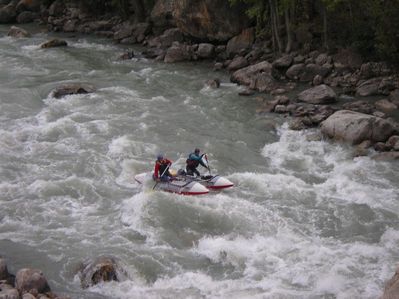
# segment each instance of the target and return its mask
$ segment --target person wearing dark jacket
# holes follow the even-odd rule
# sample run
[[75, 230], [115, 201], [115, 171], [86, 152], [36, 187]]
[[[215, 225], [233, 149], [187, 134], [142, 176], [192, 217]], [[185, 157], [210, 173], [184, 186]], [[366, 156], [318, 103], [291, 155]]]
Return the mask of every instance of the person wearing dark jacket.
[[200, 176], [200, 172], [197, 169], [198, 166], [201, 165], [206, 168], [208, 169], [208, 168], [202, 160], [203, 155], [200, 155], [200, 149], [196, 148], [194, 152], [189, 154], [189, 156], [187, 160], [186, 161], [186, 167], [187, 175], [193, 175]]
[[157, 181], [159, 180], [163, 181], [167, 181], [171, 180], [172, 175], [170, 174], [169, 169], [169, 168], [172, 163], [173, 162], [166, 158], [161, 154], [159, 154], [155, 163], [154, 171], [153, 175], [153, 179]]

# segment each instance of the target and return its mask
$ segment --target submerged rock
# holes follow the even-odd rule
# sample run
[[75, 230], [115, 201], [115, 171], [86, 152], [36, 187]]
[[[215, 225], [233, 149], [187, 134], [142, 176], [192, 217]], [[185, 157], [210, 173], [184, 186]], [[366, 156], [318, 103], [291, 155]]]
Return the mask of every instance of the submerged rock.
[[58, 47], [67, 46], [67, 42], [64, 40], [54, 39], [49, 41], [48, 41], [40, 45], [42, 46], [39, 47], [43, 48], [47, 48]]
[[53, 96], [58, 99], [63, 97], [67, 95], [78, 94], [83, 94], [90, 93], [94, 92], [95, 88], [93, 86], [86, 84], [77, 83], [73, 83], [71, 84], [66, 84], [58, 87], [52, 92], [52, 96]]
[[30, 34], [25, 30], [19, 27], [13, 26], [12, 26], [6, 35], [19, 38], [30, 37]]
[[95, 285], [101, 282], [114, 281], [120, 281], [122, 277], [126, 276], [126, 273], [119, 263], [115, 258], [107, 256], [100, 256], [93, 260], [89, 260], [82, 264], [82, 268], [80, 274], [81, 284], [84, 289], [90, 286]]

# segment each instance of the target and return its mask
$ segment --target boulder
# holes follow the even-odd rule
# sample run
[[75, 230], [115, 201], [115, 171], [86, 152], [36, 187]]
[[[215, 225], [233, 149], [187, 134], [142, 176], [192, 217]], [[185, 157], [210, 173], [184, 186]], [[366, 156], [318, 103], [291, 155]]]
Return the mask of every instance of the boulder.
[[245, 67], [249, 65], [249, 64], [246, 58], [241, 56], [237, 56], [231, 61], [227, 67], [228, 70], [230, 71], [234, 71]]
[[285, 69], [289, 68], [292, 64], [293, 63], [293, 59], [292, 55], [284, 55], [276, 60], [272, 63], [273, 67], [277, 68], [278, 69]]
[[220, 79], [216, 78], [217, 79], [211, 79], [206, 81], [205, 84], [207, 86], [213, 88], [219, 88], [220, 86]]
[[376, 109], [388, 114], [398, 109], [398, 108], [395, 104], [390, 101], [386, 99], [382, 99], [375, 102], [375, 105]]
[[238, 35], [229, 40], [227, 44], [226, 49], [228, 56], [231, 57], [235, 54], [237, 54], [244, 50], [245, 51], [251, 48], [252, 45], [255, 39], [255, 32], [254, 28], [249, 28], [244, 30]]
[[344, 109], [362, 113], [367, 114], [372, 114], [375, 108], [376, 107], [372, 104], [368, 102], [362, 100], [358, 100], [360, 101], [356, 101], [347, 103], [346, 102], [343, 106]]
[[286, 77], [293, 80], [298, 80], [299, 77], [301, 73], [303, 73], [305, 68], [305, 64], [301, 63], [297, 64], [295, 64], [290, 67], [286, 72]]
[[390, 122], [381, 118], [361, 113], [345, 110], [340, 110], [333, 114], [320, 124], [322, 133], [333, 139], [340, 140], [354, 144], [358, 144], [366, 140], [370, 140], [373, 143], [380, 142], [384, 142], [391, 136], [396, 133], [395, 125]]
[[30, 37], [30, 34], [25, 30], [19, 27], [13, 26], [12, 26], [6, 35], [19, 38]]
[[192, 50], [190, 46], [182, 44], [177, 43], [173, 43], [172, 47], [168, 48], [165, 55], [164, 60], [165, 63], [171, 63], [191, 60], [192, 56]]
[[[381, 299], [398, 299], [399, 297], [399, 290], [397, 278], [396, 277], [396, 281], [392, 283], [389, 287], [390, 288], [385, 288], [384, 295]], [[393, 152], [385, 152], [379, 153], [373, 156], [372, 159], [380, 161], [386, 161], [399, 160], [399, 151], [395, 151]]]
[[337, 97], [334, 91], [328, 86], [324, 84], [322, 84], [315, 87], [306, 90], [302, 92], [298, 95], [298, 100], [304, 102], [312, 104], [326, 104], [335, 102]]
[[211, 58], [214, 56], [215, 50], [215, 46], [209, 43], [200, 43], [198, 46], [197, 52], [198, 57], [206, 59]]
[[258, 63], [238, 70], [233, 73], [230, 78], [232, 82], [237, 83], [243, 85], [250, 85], [255, 78], [261, 73], [269, 75], [273, 74], [272, 73], [272, 66], [269, 62], [265, 61]]
[[379, 94], [379, 86], [381, 82], [381, 78], [374, 78], [364, 81], [360, 81], [356, 89], [356, 93], [358, 96], [362, 96], [364, 97], [368, 96], [377, 95]]
[[116, 281], [120, 281], [122, 277], [126, 276], [126, 273], [115, 258], [106, 256], [101, 256], [92, 260], [88, 260], [83, 263], [79, 274], [81, 282], [82, 287], [85, 288], [95, 285], [102, 282]]
[[52, 92], [52, 96], [58, 99], [63, 97], [67, 95], [78, 94], [83, 94], [90, 93], [94, 92], [95, 88], [93, 86], [86, 84], [76, 83], [72, 83], [70, 84], [66, 84], [59, 86]]
[[51, 40], [46, 42], [40, 45], [40, 48], [47, 48], [60, 47], [67, 46], [67, 42], [65, 40], [53, 39]]
[[320, 75], [323, 78], [327, 76], [330, 72], [332, 67], [320, 66], [316, 64], [311, 63], [306, 65], [299, 76], [299, 80], [302, 82], [309, 82], [313, 81], [313, 80], [316, 75]]
[[148, 46], [151, 47], [163, 48], [165, 49], [169, 47], [171, 47], [174, 42], [183, 42], [184, 40], [184, 36], [180, 29], [176, 28], [170, 28], [172, 29], [165, 30], [165, 32], [160, 36], [153, 38], [148, 41]]
[[44, 293], [50, 291], [50, 288], [48, 284], [47, 280], [44, 275], [40, 270], [28, 268], [23, 268], [18, 271], [16, 275], [15, 281], [15, 285], [19, 292], [22, 294], [26, 292], [29, 292], [34, 289], [40, 293]]

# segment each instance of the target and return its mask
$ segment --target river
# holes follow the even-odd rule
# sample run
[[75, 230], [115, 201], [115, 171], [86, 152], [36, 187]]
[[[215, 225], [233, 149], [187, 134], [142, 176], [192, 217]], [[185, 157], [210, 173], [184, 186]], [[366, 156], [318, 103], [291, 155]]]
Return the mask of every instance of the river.
[[[6, 36], [9, 26], [0, 27], [0, 255], [6, 258], [10, 272], [26, 267], [39, 268], [44, 272], [53, 291], [81, 299], [98, 298], [376, 298], [382, 294], [385, 281], [393, 275], [399, 256], [399, 164], [372, 160], [368, 157], [352, 158], [352, 147], [327, 141], [307, 141], [317, 130], [291, 131], [287, 125], [288, 119], [276, 114], [256, 115], [257, 101], [252, 97], [238, 97], [240, 87], [230, 83], [228, 74], [213, 72], [211, 64], [201, 63], [166, 64], [141, 58], [124, 61], [116, 59], [127, 49], [99, 37], [63, 35], [70, 46], [64, 48], [40, 49], [39, 45], [49, 39], [50, 35], [36, 28], [26, 27], [35, 33], [31, 38], [17, 39]], [[196, 146], [207, 153], [212, 172], [225, 176], [235, 184], [234, 188], [201, 196], [184, 196], [143, 188], [134, 181], [135, 174], [152, 170], [156, 155], [162, 153], [174, 162], [173, 168], [183, 167], [186, 157]], [[76, 270], [81, 262], [101, 255], [118, 257], [128, 274], [122, 281], [102, 284], [82, 290]], [[90, 83], [97, 88], [94, 93], [68, 96], [58, 100], [50, 92], [59, 85], [72, 82]], [[222, 83], [219, 89], [204, 87], [204, 81], [219, 77]]]

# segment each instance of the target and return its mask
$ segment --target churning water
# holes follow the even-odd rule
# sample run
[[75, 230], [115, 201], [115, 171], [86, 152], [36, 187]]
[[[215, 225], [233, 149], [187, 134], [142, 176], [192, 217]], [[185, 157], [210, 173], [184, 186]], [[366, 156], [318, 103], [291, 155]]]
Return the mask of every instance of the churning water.
[[[229, 83], [228, 74], [215, 73], [205, 64], [186, 63], [169, 65], [141, 58], [124, 61], [116, 60], [126, 49], [101, 39], [92, 37], [69, 37], [67, 48], [40, 49], [39, 45], [50, 37], [39, 32], [24, 40], [6, 37], [8, 27], [2, 26], [0, 33], [0, 254], [7, 259], [11, 272], [27, 266], [42, 269], [54, 291], [68, 294], [74, 298], [377, 298], [382, 292], [384, 282], [393, 275], [399, 256], [399, 164], [375, 161], [367, 157], [353, 159], [351, 147], [323, 141], [308, 141], [307, 135], [315, 134], [313, 130], [298, 132], [288, 130], [285, 118], [275, 115], [257, 116], [255, 98], [238, 97], [239, 87]], [[186, 156], [196, 146], [208, 154], [212, 173], [219, 173], [235, 183], [235, 188], [203, 196], [191, 197], [143, 189], [134, 182], [134, 175], [152, 169], [156, 154], [161, 152], [174, 161], [176, 168], [183, 166]], [[128, 274], [123, 281], [103, 284], [83, 290], [75, 272], [81, 261], [108, 254], [119, 258]], [[96, 87], [96, 92], [54, 99], [50, 92], [59, 85], [71, 82], [89, 83]], [[216, 77], [222, 80], [221, 89], [204, 88], [204, 81]]]

